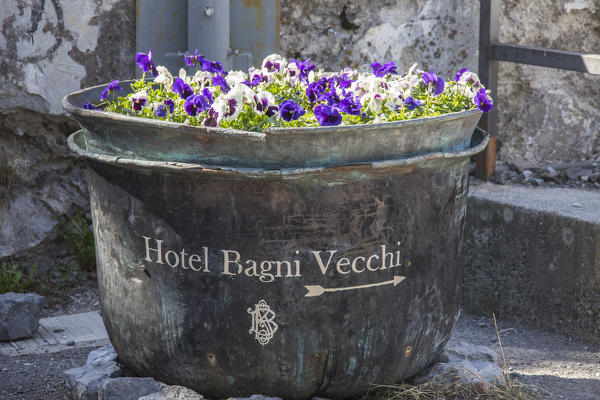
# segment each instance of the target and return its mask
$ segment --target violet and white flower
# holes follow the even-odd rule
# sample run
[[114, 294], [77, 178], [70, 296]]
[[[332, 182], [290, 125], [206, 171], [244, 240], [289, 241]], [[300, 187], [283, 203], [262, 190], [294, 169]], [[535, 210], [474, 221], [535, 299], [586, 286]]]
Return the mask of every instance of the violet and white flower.
[[293, 120], [297, 120], [306, 113], [305, 109], [298, 104], [293, 101], [288, 99], [284, 101], [279, 104], [279, 110], [281, 118], [285, 121], [289, 122]]
[[337, 108], [322, 104], [314, 108], [314, 113], [315, 117], [321, 126], [333, 126], [340, 125], [342, 121], [342, 116]]
[[157, 66], [156, 69], [158, 73], [159, 74], [155, 77], [154, 82], [165, 85], [167, 87], [172, 87], [173, 83], [173, 78], [171, 74], [166, 67], [162, 66]]
[[482, 89], [479, 89], [476, 95], [474, 96], [473, 101], [476, 107], [480, 110], [484, 112], [488, 112], [492, 110], [493, 109], [493, 105], [492, 101], [488, 96], [486, 91], [484, 88], [480, 88]]
[[148, 99], [148, 95], [146, 91], [140, 91], [135, 93], [131, 96], [131, 100], [132, 108], [135, 111], [140, 111], [147, 106]]
[[282, 74], [288, 65], [287, 59], [277, 54], [273, 54], [268, 56], [264, 59], [262, 64], [262, 68], [266, 73], [273, 74]]
[[113, 80], [102, 92], [100, 98], [101, 101], [105, 100], [110, 92], [113, 92], [118, 91], [123, 89], [118, 85], [119, 81], [117, 80]]
[[207, 127], [217, 127], [221, 119], [219, 116], [219, 114], [215, 109], [211, 107], [208, 112], [208, 116], [202, 121], [202, 125], [206, 126]]
[[266, 91], [258, 92], [254, 97], [255, 107], [255, 111], [259, 114], [265, 114], [269, 117], [276, 115], [279, 109], [275, 101], [275, 97], [271, 93]]

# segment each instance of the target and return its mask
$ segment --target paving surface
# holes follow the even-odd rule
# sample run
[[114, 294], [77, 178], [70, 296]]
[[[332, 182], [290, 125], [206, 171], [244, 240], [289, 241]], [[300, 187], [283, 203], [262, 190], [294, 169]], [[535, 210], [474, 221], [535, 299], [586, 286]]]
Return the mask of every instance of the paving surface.
[[0, 356], [15, 356], [33, 354], [55, 353], [76, 348], [95, 346], [100, 346], [109, 344], [108, 336], [101, 317], [97, 312], [89, 312], [77, 314], [46, 318], [40, 319], [40, 326], [38, 331], [33, 337], [22, 340], [10, 342], [0, 342]]
[[[498, 341], [493, 320], [463, 313], [457, 323], [451, 339], [455, 341], [461, 340], [490, 347], [499, 352], [502, 342], [507, 369], [514, 378], [538, 388], [544, 393], [543, 400], [600, 400], [600, 345], [573, 340], [567, 337], [526, 327], [517, 322], [498, 321], [501, 342]], [[26, 340], [13, 345], [0, 344], [0, 400], [64, 400], [66, 395], [63, 370], [83, 365], [89, 353], [94, 347], [109, 343], [98, 313], [85, 313], [42, 320], [43, 328], [38, 337]], [[76, 342], [71, 346], [66, 346], [64, 341]]]

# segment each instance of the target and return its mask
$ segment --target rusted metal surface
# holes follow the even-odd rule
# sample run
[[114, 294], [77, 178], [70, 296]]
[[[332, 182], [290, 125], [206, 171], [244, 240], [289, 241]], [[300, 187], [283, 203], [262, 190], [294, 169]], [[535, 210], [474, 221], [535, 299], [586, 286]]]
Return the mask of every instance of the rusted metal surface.
[[[435, 117], [357, 127], [340, 126], [332, 127], [270, 129], [267, 133], [262, 133], [214, 128], [195, 127], [181, 124], [101, 112], [81, 108], [84, 101], [97, 102], [104, 85], [72, 93], [63, 100], [64, 109], [72, 113], [85, 130], [87, 147], [96, 151], [149, 160], [167, 161], [264, 168], [298, 168], [369, 162], [401, 158], [438, 151], [453, 151], [466, 148], [481, 114], [478, 109]], [[123, 81], [124, 94], [128, 85]]]
[[82, 131], [68, 138], [71, 149], [88, 160], [90, 193], [95, 236], [102, 312], [108, 333], [122, 361], [136, 373], [153, 376], [165, 383], [188, 385], [211, 399], [260, 393], [291, 399], [305, 399], [315, 395], [343, 399], [365, 392], [371, 383], [392, 383], [416, 374], [433, 360], [447, 341], [459, 311], [461, 274], [458, 258], [468, 190], [468, 159], [487, 145], [487, 134], [477, 131], [470, 147], [458, 151], [430, 153], [413, 157], [373, 161], [357, 167], [329, 166], [272, 169], [140, 160], [87, 150]]

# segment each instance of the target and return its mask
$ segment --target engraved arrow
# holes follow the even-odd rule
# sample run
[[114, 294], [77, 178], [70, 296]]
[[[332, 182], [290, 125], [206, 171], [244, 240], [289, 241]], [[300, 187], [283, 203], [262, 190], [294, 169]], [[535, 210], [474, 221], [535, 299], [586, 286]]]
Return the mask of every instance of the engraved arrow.
[[309, 291], [305, 295], [305, 297], [313, 297], [320, 296], [326, 292], [331, 292], [351, 290], [367, 288], [392, 284], [395, 286], [401, 282], [407, 277], [404, 276], [394, 276], [393, 280], [356, 286], [343, 287], [337, 288], [324, 288], [319, 285], [308, 285], [304, 287]]

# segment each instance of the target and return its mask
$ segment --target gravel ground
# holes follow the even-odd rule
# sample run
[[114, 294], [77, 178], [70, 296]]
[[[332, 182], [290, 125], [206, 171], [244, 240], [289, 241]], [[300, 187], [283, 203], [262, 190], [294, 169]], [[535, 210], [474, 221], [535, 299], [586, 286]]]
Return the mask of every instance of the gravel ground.
[[[500, 352], [500, 342], [502, 343], [507, 364], [506, 368], [515, 379], [538, 388], [545, 393], [544, 400], [600, 400], [600, 346], [572, 340], [566, 337], [527, 328], [521, 324], [504, 321], [498, 321], [501, 342], [497, 340], [493, 319], [462, 314], [457, 324], [451, 340], [461, 340], [490, 347]], [[58, 353], [9, 357], [0, 357], [0, 400], [61, 400], [66, 399], [64, 379], [62, 372], [67, 369], [84, 365], [88, 353], [94, 348], [81, 348]]]

